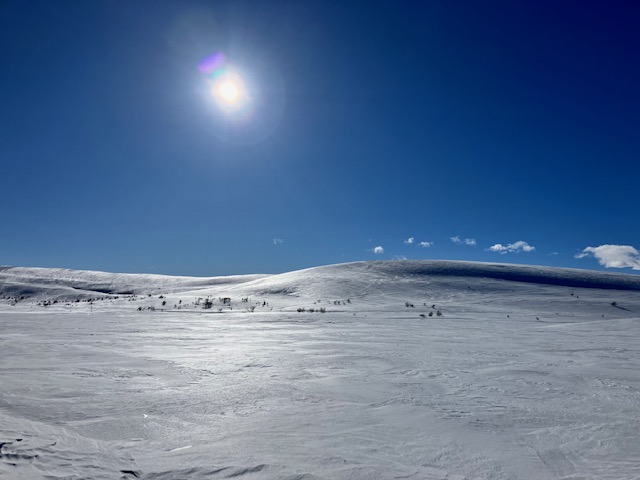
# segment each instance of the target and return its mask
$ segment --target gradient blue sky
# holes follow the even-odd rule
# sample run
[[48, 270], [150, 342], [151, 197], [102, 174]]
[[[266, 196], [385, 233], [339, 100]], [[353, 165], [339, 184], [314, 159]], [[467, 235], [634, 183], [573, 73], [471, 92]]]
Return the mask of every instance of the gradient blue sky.
[[[345, 261], [398, 258], [479, 260], [603, 269], [602, 264], [640, 269], [640, 226], [638, 182], [640, 178], [640, 5], [635, 2], [564, 1], [187, 1], [4, 1], [0, 1], [0, 216], [0, 264], [197, 275], [274, 272]], [[235, 124], [213, 104], [206, 78], [197, 71], [200, 60], [215, 52], [224, 52], [228, 62], [243, 72], [256, 100], [250, 122]]]

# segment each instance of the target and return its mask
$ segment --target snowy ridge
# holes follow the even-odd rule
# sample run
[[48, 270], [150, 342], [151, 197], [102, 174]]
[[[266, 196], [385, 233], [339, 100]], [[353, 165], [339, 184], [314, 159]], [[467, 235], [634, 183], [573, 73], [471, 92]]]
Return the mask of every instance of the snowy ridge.
[[127, 274], [52, 268], [0, 267], [0, 296], [23, 296], [29, 298], [50, 298], [71, 299], [89, 297], [97, 294], [112, 295], [172, 293], [186, 290], [223, 285], [231, 285], [249, 281], [264, 277], [264, 275], [246, 275], [211, 277], [200, 277], [174, 276], [151, 274]]
[[413, 290], [440, 288], [446, 284], [451, 288], [471, 288], [479, 278], [542, 285], [552, 285], [579, 288], [589, 288], [640, 291], [640, 276], [573, 269], [489, 263], [454, 261], [403, 261], [356, 262], [311, 268], [272, 276], [237, 285], [234, 290], [255, 295], [284, 294], [303, 296], [325, 295], [332, 296], [357, 296]]
[[199, 293], [216, 292], [225, 289], [245, 294], [269, 295], [274, 294], [319, 295], [363, 295], [411, 285], [417, 289], [442, 282], [442, 277], [458, 278], [467, 282], [475, 278], [482, 278], [515, 282], [583, 288], [626, 290], [640, 290], [640, 276], [634, 275], [562, 268], [506, 264], [454, 261], [395, 261], [358, 262], [316, 267], [275, 275], [246, 275], [211, 277], [195, 277], [146, 274], [124, 274], [52, 268], [0, 267], [0, 296], [23, 296], [27, 298], [51, 298], [68, 299], [89, 297], [97, 294], [110, 295], [177, 293]]
[[402, 261], [396, 262], [384, 261], [382, 262], [372, 262], [371, 266], [389, 274], [419, 276], [430, 275], [453, 276], [478, 277], [512, 281], [585, 288], [595, 288], [633, 290], [640, 290], [640, 276], [631, 274], [624, 274], [575, 269], [511, 264], [457, 261]]

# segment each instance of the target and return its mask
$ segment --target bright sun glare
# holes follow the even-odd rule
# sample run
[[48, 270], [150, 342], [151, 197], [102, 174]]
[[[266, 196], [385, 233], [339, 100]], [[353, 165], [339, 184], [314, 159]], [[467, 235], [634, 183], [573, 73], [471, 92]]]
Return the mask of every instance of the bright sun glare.
[[246, 107], [249, 99], [244, 83], [239, 75], [235, 73], [224, 73], [217, 78], [214, 82], [212, 92], [215, 100], [222, 109], [231, 112], [240, 111]]
[[229, 102], [233, 102], [237, 100], [240, 94], [240, 90], [238, 86], [232, 81], [225, 81], [218, 87], [217, 92], [225, 101]]

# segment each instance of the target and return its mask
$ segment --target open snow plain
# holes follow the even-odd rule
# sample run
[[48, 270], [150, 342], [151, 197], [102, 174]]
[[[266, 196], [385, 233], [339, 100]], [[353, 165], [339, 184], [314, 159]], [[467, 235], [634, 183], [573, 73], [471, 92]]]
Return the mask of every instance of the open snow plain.
[[11, 479], [194, 479], [198, 478], [349, 479], [640, 479], [640, 277], [574, 270], [457, 262], [400, 261], [345, 264], [270, 276], [242, 276], [205, 279], [22, 268], [0, 268], [0, 388], [0, 477]]

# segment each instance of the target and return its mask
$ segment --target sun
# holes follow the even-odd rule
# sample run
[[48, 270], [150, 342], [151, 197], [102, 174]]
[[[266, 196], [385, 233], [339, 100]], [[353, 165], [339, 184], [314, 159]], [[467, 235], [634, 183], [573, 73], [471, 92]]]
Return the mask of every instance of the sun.
[[249, 96], [244, 81], [237, 73], [231, 72], [226, 72], [216, 77], [213, 83], [212, 90], [213, 96], [219, 107], [225, 111], [230, 112], [236, 112], [245, 109], [249, 102]]
[[218, 96], [226, 102], [232, 103], [238, 100], [240, 96], [241, 90], [238, 85], [234, 82], [230, 80], [226, 80], [218, 86], [217, 91]]

